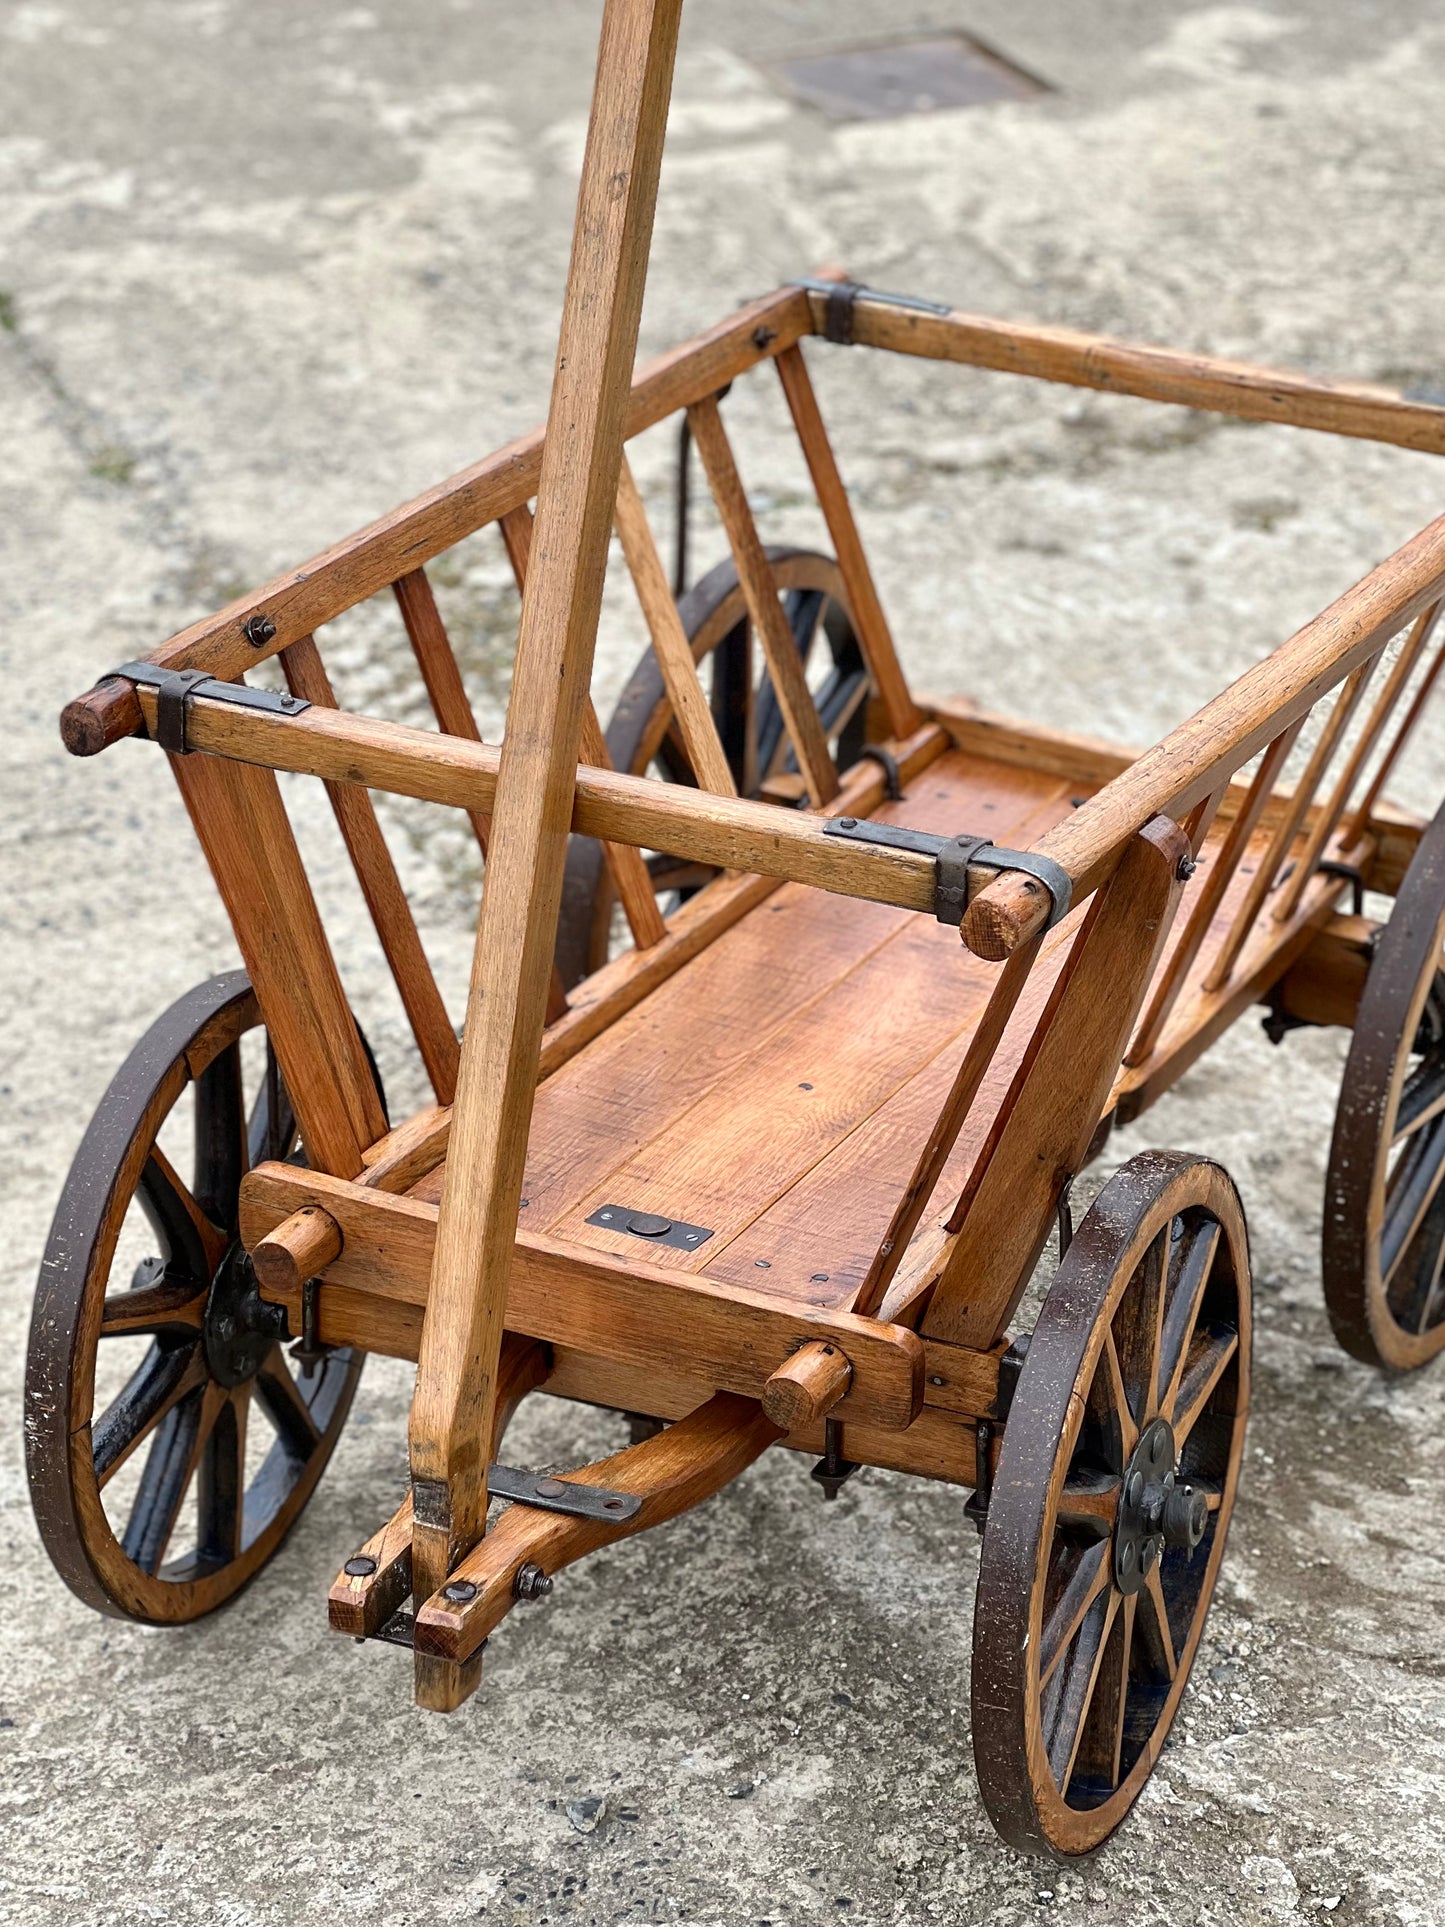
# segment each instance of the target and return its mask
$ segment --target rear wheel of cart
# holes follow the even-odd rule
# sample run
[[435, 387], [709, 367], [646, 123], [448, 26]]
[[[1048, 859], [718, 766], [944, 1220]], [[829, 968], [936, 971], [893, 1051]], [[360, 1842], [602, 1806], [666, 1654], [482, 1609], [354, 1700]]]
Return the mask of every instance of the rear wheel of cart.
[[1250, 1279], [1244, 1215], [1234, 1185], [1220, 1166], [1175, 1152], [1147, 1152], [1133, 1158], [1103, 1189], [1072, 1240], [1043, 1306], [1013, 1395], [987, 1511], [976, 1606], [972, 1698], [974, 1747], [984, 1804], [1003, 1838], [1018, 1849], [1066, 1858], [1094, 1850], [1120, 1825], [1147, 1781], [1179, 1705], [1215, 1586], [1239, 1476], [1249, 1396]]
[[66, 1179], [41, 1268], [27, 1358], [25, 1431], [30, 1484], [41, 1536], [60, 1574], [83, 1601], [117, 1616], [155, 1623], [187, 1622], [223, 1604], [262, 1568], [305, 1506], [339, 1438], [361, 1369], [362, 1354], [336, 1349], [295, 1364], [284, 1349], [285, 1314], [261, 1300], [237, 1231], [240, 1182], [251, 1164], [297, 1154], [296, 1122], [248, 980], [240, 971], [199, 986], [175, 1003], [138, 1043], [102, 1098]]
[[1444, 806], [1423, 834], [1377, 943], [1357, 1012], [1337, 1112], [1327, 1175], [1322, 1261], [1326, 1303], [1336, 1335], [1347, 1351], [1366, 1362], [1396, 1370], [1417, 1368], [1445, 1348], [1445, 969], [1445, 811]]
[[[710, 694], [712, 712], [739, 794], [754, 797], [767, 792], [785, 799], [796, 782], [796, 769], [775, 695], [755, 641], [735, 566], [728, 560], [709, 571], [679, 600], [679, 615]], [[839, 773], [852, 766], [864, 744], [871, 684], [849, 613], [837, 563], [821, 553], [774, 546], [767, 554]], [[695, 787], [696, 779], [673, 721], [660, 667], [650, 647], [641, 657], [619, 699], [605, 735], [614, 768], [640, 775], [654, 767], [669, 781]], [[569, 845], [556, 954], [559, 971], [568, 989], [607, 960], [614, 894], [596, 840], [574, 836]], [[717, 874], [713, 869], [657, 856], [649, 864], [658, 896], [690, 895]]]

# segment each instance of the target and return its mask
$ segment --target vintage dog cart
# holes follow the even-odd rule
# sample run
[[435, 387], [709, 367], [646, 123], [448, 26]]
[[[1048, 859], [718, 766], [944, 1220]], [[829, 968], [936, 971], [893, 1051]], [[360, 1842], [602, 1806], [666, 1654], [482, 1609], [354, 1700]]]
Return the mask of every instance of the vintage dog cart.
[[[1133, 1157], [1072, 1231], [1067, 1187], [1119, 1120], [1137, 1116], [1240, 1015], [1354, 1027], [1329, 1172], [1323, 1273], [1333, 1322], [1351, 1352], [1396, 1369], [1445, 1345], [1445, 1009], [1437, 973], [1445, 924], [1445, 813], [1427, 826], [1381, 800], [1443, 659], [1430, 634], [1445, 581], [1445, 519], [1431, 526], [1141, 757], [909, 693], [810, 384], [804, 338], [868, 346], [1445, 453], [1445, 412], [1389, 395], [1036, 327], [1012, 327], [840, 282], [788, 285], [631, 376], [680, 0], [608, 0], [548, 426], [104, 679], [65, 712], [66, 744], [82, 756], [137, 735], [166, 750], [246, 964], [184, 997], [139, 1043], [91, 1122], [60, 1202], [34, 1311], [26, 1422], [35, 1506], [47, 1547], [72, 1589], [105, 1612], [174, 1624], [221, 1605], [270, 1558], [327, 1463], [368, 1350], [417, 1361], [406, 1502], [344, 1566], [329, 1597], [335, 1627], [411, 1647], [418, 1700], [448, 1711], [476, 1689], [487, 1634], [581, 1554], [699, 1504], [775, 1443], [813, 1455], [828, 1496], [861, 1463], [968, 1487], [983, 1537], [974, 1640], [973, 1738], [984, 1802], [1007, 1840], [1068, 1855], [1097, 1846], [1138, 1797], [1180, 1702], [1217, 1576], [1239, 1475], [1250, 1374], [1250, 1260], [1237, 1192], [1217, 1163], [1171, 1151]], [[391, 1123], [278, 788], [278, 770], [323, 781], [435, 1092], [435, 1105]], [[374, 790], [467, 812], [485, 851], [485, 895], [460, 1045], [375, 813]], [[502, 747], [482, 743], [425, 566], [496, 522], [524, 592]], [[833, 543], [833, 557], [763, 547], [722, 420], [720, 392], [767, 363], [777, 372]], [[733, 557], [675, 600], [623, 452], [626, 439], [683, 410]], [[315, 632], [375, 595], [396, 598], [438, 729], [350, 714], [336, 703]], [[550, 1478], [494, 1463], [517, 1402], [540, 1390], [630, 1414], [633, 1442], [608, 1460]], [[605, 561], [615, 527], [652, 641], [604, 740], [588, 692]], [[1062, 1256], [1029, 1340], [1011, 1322], [1056, 1223]], [[290, 693], [245, 682], [276, 658]], [[1385, 924], [1363, 915], [1366, 891], [1396, 898]], [[194, 1137], [190, 1177], [178, 1171], [177, 1117]], [[608, 955], [614, 902], [632, 937]]]

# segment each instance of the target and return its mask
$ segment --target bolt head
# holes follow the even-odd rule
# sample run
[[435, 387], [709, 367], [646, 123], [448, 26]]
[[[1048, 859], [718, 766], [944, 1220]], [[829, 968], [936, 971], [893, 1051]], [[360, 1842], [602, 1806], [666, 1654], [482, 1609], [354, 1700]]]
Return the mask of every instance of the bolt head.
[[348, 1560], [343, 1569], [347, 1576], [358, 1578], [372, 1576], [377, 1570], [377, 1560], [369, 1555], [358, 1555]]
[[474, 1583], [466, 1581], [452, 1581], [443, 1588], [443, 1597], [452, 1604], [467, 1604], [477, 1596], [478, 1588]]
[[1179, 860], [1176, 870], [1176, 877], [1181, 882], [1187, 882], [1195, 872], [1198, 866], [1196, 860], [1187, 852]]
[[857, 826], [857, 819], [850, 817], [841, 817], [838, 821], [838, 827], [842, 829], [851, 829]]
[[246, 640], [254, 647], [261, 647], [273, 640], [277, 632], [275, 622], [268, 617], [259, 614], [251, 616], [242, 629]]
[[554, 1477], [547, 1477], [537, 1481], [535, 1487], [537, 1495], [544, 1498], [557, 1498], [563, 1496], [567, 1489], [563, 1481]]

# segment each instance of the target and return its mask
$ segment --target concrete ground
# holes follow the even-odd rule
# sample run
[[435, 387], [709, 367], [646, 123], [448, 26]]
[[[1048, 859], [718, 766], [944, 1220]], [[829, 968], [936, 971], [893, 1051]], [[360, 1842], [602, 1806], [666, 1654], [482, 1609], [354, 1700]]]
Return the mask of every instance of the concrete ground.
[[[1317, 1253], [1322, 1170], [1344, 1045], [1334, 1034], [1295, 1035], [1274, 1053], [1250, 1020], [1109, 1154], [1170, 1142], [1222, 1157], [1251, 1209], [1259, 1305], [1258, 1394], [1244, 1492], [1220, 1594], [1181, 1723], [1131, 1824], [1097, 1862], [1063, 1871], [1015, 1858], [990, 1833], [973, 1780], [966, 1704], [976, 1545], [955, 1492], [870, 1473], [825, 1511], [796, 1459], [774, 1454], [703, 1511], [580, 1566], [493, 1641], [482, 1697], [450, 1723], [414, 1712], [400, 1655], [327, 1636], [321, 1597], [337, 1563], [394, 1505], [403, 1483], [407, 1370], [373, 1363], [331, 1470], [285, 1550], [231, 1610], [175, 1634], [99, 1619], [68, 1596], [40, 1551], [21, 1467], [19, 1395], [33, 1274], [66, 1164], [110, 1074], [155, 1012], [236, 952], [166, 773], [141, 745], [80, 765], [60, 752], [56, 712], [99, 672], [493, 447], [544, 413], [598, 10], [593, 0], [353, 6], [226, 0], [11, 0], [0, 12], [0, 652], [12, 725], [5, 734], [0, 1350], [0, 1921], [255, 1927], [325, 1918], [563, 1922], [1330, 1923], [1410, 1927], [1445, 1920], [1445, 1531], [1440, 1518], [1445, 1369], [1387, 1384], [1333, 1347], [1321, 1307]], [[875, 282], [973, 306], [1426, 390], [1445, 391], [1439, 105], [1445, 30], [1429, 0], [1077, 6], [1065, 0], [897, 0], [886, 31], [972, 28], [1055, 88], [1025, 103], [837, 123], [781, 93], [754, 62], [876, 35], [883, 13], [856, 0], [692, 0], [686, 20], [644, 331], [649, 352], [826, 259]], [[1441, 509], [1429, 458], [820, 348], [813, 363], [907, 664], [919, 686], [981, 692], [992, 706], [1140, 742], [1176, 721]], [[386, 817], [453, 997], [466, 972], [477, 878], [457, 832], [398, 809]], [[316, 798], [296, 798], [351, 987], [399, 1108], [421, 1093]], [[489, 723], [498, 724], [515, 601], [491, 539], [471, 543], [438, 577]], [[769, 534], [817, 540], [771, 384], [755, 377], [727, 405]], [[617, 1445], [617, 1421], [540, 1399], [516, 1425], [509, 1457], [564, 1466]], [[329, 651], [351, 701], [395, 701], [396, 631], [369, 609], [339, 625]], [[605, 701], [640, 644], [623, 594], [603, 620], [597, 688]], [[1405, 797], [1433, 810], [1445, 761], [1436, 725]], [[638, 467], [665, 530], [668, 447], [653, 438]]]

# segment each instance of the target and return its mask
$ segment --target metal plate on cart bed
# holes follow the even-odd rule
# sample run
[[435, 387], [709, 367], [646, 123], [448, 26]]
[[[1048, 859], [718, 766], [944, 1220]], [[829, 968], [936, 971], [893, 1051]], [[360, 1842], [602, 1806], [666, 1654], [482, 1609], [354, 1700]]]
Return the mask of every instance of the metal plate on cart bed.
[[688, 1250], [695, 1249], [714, 1235], [711, 1229], [615, 1204], [606, 1204], [588, 1216], [585, 1223], [615, 1231], [627, 1233], [653, 1243]]

